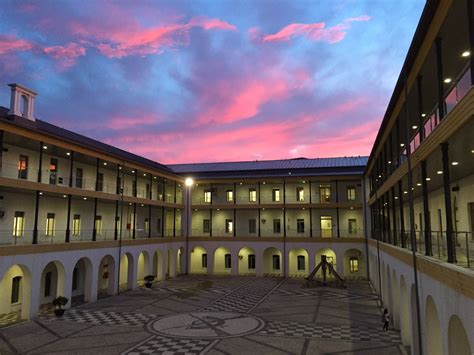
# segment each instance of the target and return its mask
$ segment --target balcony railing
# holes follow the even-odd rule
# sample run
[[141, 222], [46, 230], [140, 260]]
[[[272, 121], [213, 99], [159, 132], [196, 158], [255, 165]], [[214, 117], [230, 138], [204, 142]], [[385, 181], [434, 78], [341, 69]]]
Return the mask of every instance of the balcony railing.
[[[469, 268], [474, 268], [474, 237], [472, 232], [460, 231], [456, 232], [453, 232], [453, 237], [455, 253], [455, 262], [457, 265]], [[430, 237], [431, 243], [431, 249], [432, 257], [446, 262], [448, 258], [448, 244], [446, 235], [446, 231], [431, 231]], [[426, 253], [425, 233], [422, 229], [415, 231], [415, 244], [416, 252], [425, 255]], [[412, 247], [410, 239], [410, 231], [406, 231], [402, 234], [397, 231], [397, 242], [392, 244], [400, 247], [404, 246], [408, 250], [412, 250]], [[394, 235], [391, 231], [392, 241]], [[375, 233], [380, 236], [380, 232]]]
[[[312, 229], [312, 238], [337, 238], [337, 229], [328, 230]], [[340, 238], [363, 238], [364, 234], [362, 229], [346, 230], [339, 230]], [[262, 238], [267, 237], [284, 237], [283, 225], [278, 233], [272, 228], [260, 228], [260, 235]], [[296, 228], [292, 228], [286, 232], [287, 238], [304, 237], [310, 238], [311, 232], [309, 228], [299, 233]], [[212, 228], [212, 237], [233, 237], [234, 235], [233, 231], [228, 231], [223, 228]], [[258, 237], [258, 227], [253, 233], [249, 232], [249, 229], [238, 229], [235, 231], [236, 237]], [[191, 229], [191, 236], [202, 237], [209, 237], [211, 233], [209, 231], [205, 231], [202, 229]]]

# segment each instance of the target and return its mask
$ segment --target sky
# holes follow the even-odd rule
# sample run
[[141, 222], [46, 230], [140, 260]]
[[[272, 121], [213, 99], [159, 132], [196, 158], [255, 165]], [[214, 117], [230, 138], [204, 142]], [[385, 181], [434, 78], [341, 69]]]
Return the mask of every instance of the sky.
[[10, 93], [7, 83], [18, 83], [36, 90], [35, 116], [40, 119], [165, 164], [182, 163], [369, 155], [370, 151], [420, 17], [425, 0], [255, 0], [91, 1], [37, 1], [3, 0], [0, 9], [0, 105], [8, 107]]

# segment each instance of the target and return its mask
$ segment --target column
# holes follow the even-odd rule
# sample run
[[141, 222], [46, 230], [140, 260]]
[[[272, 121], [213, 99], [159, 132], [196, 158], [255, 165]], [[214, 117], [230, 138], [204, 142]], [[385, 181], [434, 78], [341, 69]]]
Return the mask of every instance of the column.
[[100, 160], [98, 157], [96, 160], [96, 170], [95, 187], [95, 191], [99, 191], [99, 168]]
[[446, 218], [446, 236], [448, 259], [448, 263], [454, 263], [456, 259], [455, 252], [455, 247], [453, 235], [453, 225], [452, 214], [451, 193], [450, 181], [449, 168], [449, 160], [448, 143], [441, 143], [442, 158], [443, 176], [444, 197]]
[[[336, 207], [336, 214], [337, 232], [337, 238], [340, 238], [340, 229], [339, 212], [339, 208], [340, 207]], [[337, 206], [338, 206], [339, 200], [339, 193], [338, 186], [338, 182], [336, 179], [336, 202]]]
[[392, 244], [393, 240], [392, 239], [391, 227], [390, 210], [390, 203], [389, 192], [387, 191], [385, 195], [387, 197], [385, 198], [386, 204], [386, 212], [387, 214], [386, 218], [387, 224], [387, 231], [388, 243]]
[[311, 204], [312, 206], [312, 188], [311, 179], [308, 181], [309, 185], [309, 203], [310, 205], [309, 210], [310, 232], [310, 236], [312, 239], [313, 235], [313, 222], [312, 209]]
[[[164, 236], [165, 219], [165, 208], [163, 205], [162, 208], [161, 213], [162, 211], [161, 218], [161, 236], [164, 237], [165, 235]], [[164, 194], [163, 195], [164, 197]]]
[[117, 240], [118, 238], [118, 223], [117, 223], [119, 220], [119, 201], [117, 200], [115, 204], [115, 216], [114, 233], [114, 240]]
[[173, 238], [177, 237], [176, 236], [176, 209], [174, 206], [173, 211]]
[[399, 180], [398, 183], [399, 196], [399, 200], [400, 226], [400, 230], [401, 244], [402, 248], [406, 248], [405, 230], [404, 225], [404, 196], [402, 184], [402, 180]]
[[435, 41], [436, 56], [437, 72], [438, 95], [439, 118], [439, 120], [443, 119], [445, 115], [444, 93], [443, 82], [443, 73], [442, 50], [442, 40], [439, 36]]
[[93, 226], [92, 241], [96, 241], [97, 232], [96, 227], [97, 209], [97, 202], [98, 204], [97, 198], [94, 198], [94, 211]]
[[[137, 208], [136, 203], [133, 203], [133, 223], [131, 227], [132, 227], [132, 239], [136, 239], [136, 227], [137, 223], [136, 219], [137, 215]], [[136, 194], [136, 188], [135, 190], [135, 196]]]
[[152, 207], [150, 204], [148, 207], [148, 238], [151, 238], [152, 236], [152, 232], [151, 234], [152, 228], [152, 223], [151, 219], [152, 215]]
[[35, 205], [34, 224], [33, 233], [32, 244], [38, 244], [38, 226], [39, 210], [40, 196], [40, 191], [37, 190], [35, 196]]
[[421, 163], [422, 188], [423, 200], [423, 212], [424, 228], [425, 250], [425, 255], [432, 256], [432, 254], [431, 226], [429, 206], [428, 195], [427, 169], [425, 159]]
[[393, 243], [394, 245], [398, 246], [399, 242], [398, 244], [397, 226], [396, 219], [396, 207], [395, 190], [394, 186], [391, 187], [392, 207], [392, 218], [393, 224], [392, 222], [393, 230], [393, 234], [392, 232], [393, 239]]
[[66, 225], [65, 238], [65, 242], [68, 243], [70, 242], [70, 225], [71, 207], [72, 198], [71, 194], [68, 195], [67, 206], [67, 218]]

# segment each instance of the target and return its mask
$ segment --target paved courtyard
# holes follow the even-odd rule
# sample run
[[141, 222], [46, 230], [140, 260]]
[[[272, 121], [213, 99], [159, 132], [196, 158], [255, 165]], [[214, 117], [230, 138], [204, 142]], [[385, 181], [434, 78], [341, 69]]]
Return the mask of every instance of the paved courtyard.
[[35, 320], [0, 329], [0, 354], [30, 353], [107, 354], [349, 354], [401, 354], [399, 333], [394, 331], [381, 332], [381, 315], [376, 296], [366, 281], [349, 281], [346, 289], [328, 288], [304, 288], [302, 279], [283, 279], [279, 278], [182, 276], [175, 279], [157, 283], [150, 289], [142, 288], [103, 299], [68, 310], [63, 318], [57, 318], [45, 313]]

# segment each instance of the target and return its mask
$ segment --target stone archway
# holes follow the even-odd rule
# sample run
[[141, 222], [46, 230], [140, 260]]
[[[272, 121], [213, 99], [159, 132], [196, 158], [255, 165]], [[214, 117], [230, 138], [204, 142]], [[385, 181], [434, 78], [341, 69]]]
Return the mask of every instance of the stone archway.
[[0, 314], [11, 314], [13, 317], [16, 313], [19, 319], [29, 319], [31, 310], [31, 288], [32, 278], [30, 270], [25, 265], [17, 264], [9, 267], [4, 274], [0, 283]]
[[196, 246], [191, 249], [190, 254], [190, 261], [189, 272], [192, 274], [208, 274], [208, 255], [206, 249], [200, 246]]
[[214, 274], [217, 275], [221, 274], [223, 275], [227, 275], [231, 274], [232, 264], [232, 263], [233, 262], [230, 250], [224, 247], [218, 247], [214, 252]]
[[254, 249], [248, 247], [244, 247], [239, 250], [238, 257], [238, 275], [256, 275], [256, 255]]
[[308, 253], [305, 249], [301, 248], [293, 248], [288, 253], [288, 277], [305, 277], [309, 275], [309, 260]]
[[463, 324], [460, 318], [456, 315], [452, 315], [449, 322], [448, 331], [448, 343], [449, 355], [471, 354], [472, 352], [471, 347], [469, 343], [469, 339]]
[[105, 255], [101, 260], [98, 270], [98, 297], [100, 298], [108, 295], [112, 295], [117, 292], [116, 279], [116, 274], [115, 259], [110, 255]]
[[425, 328], [426, 330], [425, 335], [426, 349], [426, 353], [432, 355], [443, 355], [443, 348], [441, 328], [438, 313], [437, 308], [433, 299], [431, 296], [428, 296], [426, 300], [425, 307]]
[[263, 255], [262, 261], [263, 265], [263, 272], [264, 276], [283, 276], [282, 263], [282, 252], [278, 249], [274, 247], [271, 247], [264, 250]]

